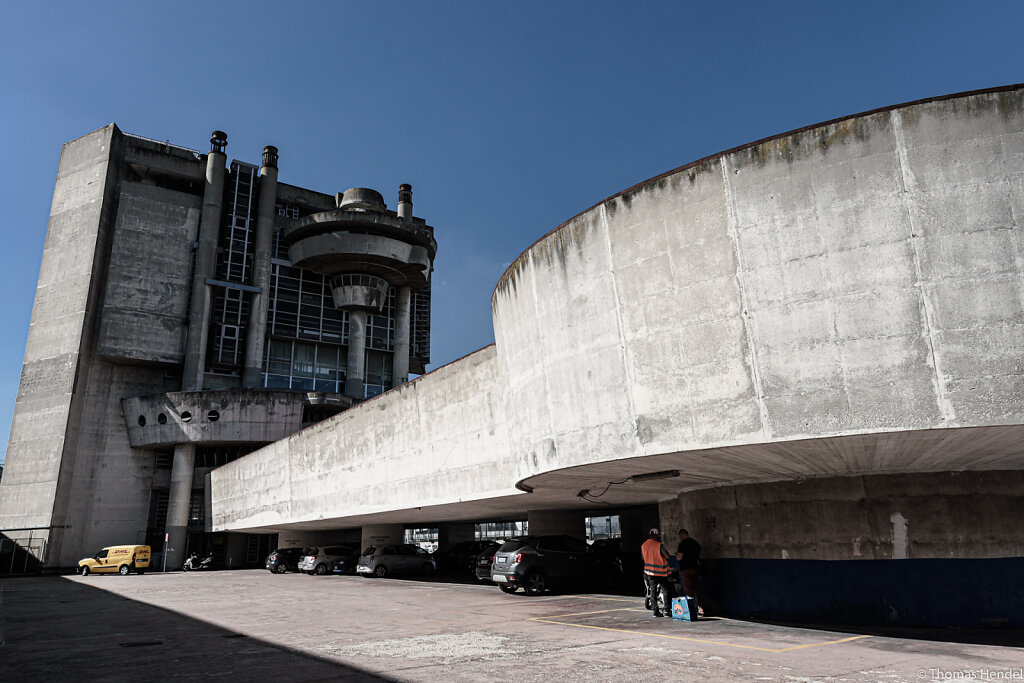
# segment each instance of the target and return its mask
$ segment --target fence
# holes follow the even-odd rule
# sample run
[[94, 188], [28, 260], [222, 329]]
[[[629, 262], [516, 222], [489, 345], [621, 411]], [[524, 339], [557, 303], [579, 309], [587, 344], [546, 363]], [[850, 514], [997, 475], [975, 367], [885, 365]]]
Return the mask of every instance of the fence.
[[[49, 531], [53, 529], [71, 528], [68, 524], [53, 526], [0, 529], [0, 575], [10, 575], [14, 576], [40, 573], [43, 568], [43, 560], [46, 556], [48, 541]], [[18, 538], [9, 537], [9, 533], [18, 533]], [[48, 532], [43, 535], [37, 532]]]

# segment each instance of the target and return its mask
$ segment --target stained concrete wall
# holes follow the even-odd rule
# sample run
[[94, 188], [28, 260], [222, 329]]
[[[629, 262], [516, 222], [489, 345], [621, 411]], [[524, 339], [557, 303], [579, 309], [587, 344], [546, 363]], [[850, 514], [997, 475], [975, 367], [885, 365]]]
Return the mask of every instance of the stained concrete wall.
[[[65, 144], [61, 155], [19, 389], [7, 452], [6, 472], [0, 487], [0, 528], [64, 524], [67, 520], [66, 504], [77, 453], [81, 398], [72, 393], [89, 379], [90, 347], [96, 319], [97, 292], [102, 284], [111, 232], [116, 215], [117, 161], [121, 143], [120, 133], [111, 125]], [[50, 554], [60, 554], [60, 535], [50, 537]]]
[[1019, 493], [1024, 489], [1024, 471], [994, 471], [855, 476], [721, 487], [688, 492], [660, 504], [662, 521], [669, 537], [675, 539], [675, 530], [683, 526], [702, 544], [705, 558], [821, 560], [866, 560], [1024, 557], [1024, 501]]
[[121, 187], [120, 203], [110, 259], [99, 341], [99, 354], [118, 359], [178, 364], [182, 362], [190, 285], [189, 265], [193, 244], [197, 238], [203, 198], [155, 186], [126, 182]]
[[[536, 473], [581, 464], [723, 446], [859, 433], [1024, 423], [1024, 176], [1024, 94], [1018, 89], [927, 102], [847, 119], [779, 137], [691, 165], [608, 199], [541, 239], [514, 262], [497, 285], [492, 301], [498, 357], [509, 392], [510, 450]], [[948, 469], [943, 450], [884, 465], [892, 472]], [[811, 458], [779, 463], [773, 475], [779, 478], [835, 474]], [[870, 471], [875, 464], [869, 455], [847, 471]]]
[[[307, 394], [298, 392], [266, 390], [210, 390], [195, 392], [172, 392], [127, 398], [121, 401], [127, 435], [132, 447], [139, 447], [185, 443], [235, 443], [276, 441], [298, 431], [302, 424], [303, 407], [307, 402]], [[211, 421], [211, 411], [217, 416]]]
[[514, 485], [523, 471], [509, 454], [504, 389], [498, 382], [494, 347], [490, 346], [329, 419], [217, 469], [210, 474], [215, 530], [242, 529], [347, 517], [384, 511], [461, 502], [517, 494]]

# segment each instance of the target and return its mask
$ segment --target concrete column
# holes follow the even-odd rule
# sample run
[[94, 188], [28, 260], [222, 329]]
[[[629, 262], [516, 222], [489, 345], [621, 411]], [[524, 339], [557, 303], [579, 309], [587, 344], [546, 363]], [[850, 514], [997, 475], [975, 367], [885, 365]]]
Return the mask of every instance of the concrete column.
[[397, 207], [397, 213], [399, 218], [406, 219], [412, 218], [412, 194], [411, 185], [407, 184], [401, 184], [399, 188], [399, 199]]
[[166, 565], [168, 570], [179, 570], [183, 563], [187, 536], [187, 529], [192, 488], [195, 448], [193, 444], [177, 444], [174, 449], [166, 526], [166, 532], [170, 535], [165, 545]]
[[528, 523], [528, 531], [530, 535], [569, 535], [582, 539], [586, 539], [585, 513], [575, 510], [530, 510], [527, 515]]
[[211, 138], [211, 149], [207, 158], [206, 180], [193, 279], [182, 385], [184, 391], [202, 390], [210, 313], [210, 298], [206, 279], [214, 276], [216, 263], [216, 250], [220, 227], [224, 188], [226, 134], [220, 131], [214, 131]]
[[651, 528], [659, 528], [662, 532], [662, 536], [666, 541], [671, 552], [675, 549], [676, 529], [667, 524], [668, 528], [662, 528], [658, 509], [653, 506], [649, 506], [641, 508], [632, 508], [618, 511], [621, 536], [621, 547], [625, 550], [634, 550], [638, 552], [642, 544], [648, 537], [648, 533]]
[[380, 524], [376, 525], [365, 525], [362, 529], [360, 553], [365, 548], [371, 545], [379, 547], [387, 545], [400, 544], [404, 542], [404, 526], [401, 524]]
[[446, 523], [438, 525], [438, 549], [441, 550], [447, 549], [459, 542], [475, 540], [475, 524], [471, 522], [467, 523]]
[[349, 338], [345, 390], [346, 395], [360, 399], [364, 398], [365, 358], [365, 353], [367, 314], [365, 310], [349, 310]]
[[254, 244], [252, 285], [261, 290], [252, 297], [246, 336], [245, 358], [242, 379], [242, 387], [251, 388], [260, 386], [269, 297], [272, 238], [274, 225], [276, 219], [277, 169], [278, 153], [276, 146], [265, 146], [260, 170], [259, 199]]
[[396, 297], [395, 330], [392, 381], [392, 388], [404, 383], [408, 380], [410, 350], [410, 331], [411, 301], [412, 295], [410, 287], [405, 286], [397, 288]]

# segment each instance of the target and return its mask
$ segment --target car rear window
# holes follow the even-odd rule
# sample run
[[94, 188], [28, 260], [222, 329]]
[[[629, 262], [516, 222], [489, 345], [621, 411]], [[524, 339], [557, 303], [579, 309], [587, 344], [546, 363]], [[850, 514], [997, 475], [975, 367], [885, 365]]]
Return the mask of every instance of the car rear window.
[[498, 550], [498, 552], [511, 552], [519, 549], [525, 546], [534, 546], [536, 539], [531, 537], [517, 537], [509, 540], [502, 544]]
[[362, 555], [370, 555], [374, 554], [376, 550], [376, 546], [368, 546], [362, 551]]

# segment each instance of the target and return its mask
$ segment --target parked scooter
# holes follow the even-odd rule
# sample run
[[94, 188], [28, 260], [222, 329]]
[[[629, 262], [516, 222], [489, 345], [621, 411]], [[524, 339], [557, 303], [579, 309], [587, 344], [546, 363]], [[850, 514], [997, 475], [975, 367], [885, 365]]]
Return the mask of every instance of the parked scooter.
[[198, 555], [193, 552], [183, 565], [183, 570], [185, 571], [206, 570], [211, 568], [212, 559], [212, 555], [200, 560]]

